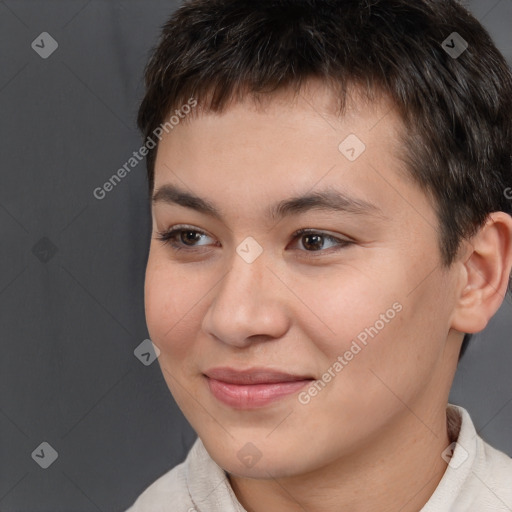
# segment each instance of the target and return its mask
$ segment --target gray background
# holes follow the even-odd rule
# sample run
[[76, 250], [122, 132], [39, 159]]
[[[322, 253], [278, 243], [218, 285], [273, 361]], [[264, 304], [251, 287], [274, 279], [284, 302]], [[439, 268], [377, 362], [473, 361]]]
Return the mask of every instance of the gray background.
[[[2, 155], [0, 177], [0, 320], [3, 336], [0, 363], [0, 511], [121, 511], [128, 507], [149, 484], [184, 458], [195, 436], [172, 399], [156, 363], [145, 367], [132, 351], [148, 336], [144, 319], [143, 283], [150, 233], [150, 221], [144, 161], [100, 201], [91, 194], [121, 167], [143, 142], [135, 127], [135, 116], [142, 93], [142, 71], [150, 49], [155, 43], [161, 26], [178, 3], [161, 0], [106, 1], [0, 0], [0, 138]], [[459, 367], [450, 401], [468, 408], [483, 438], [512, 456], [512, 345], [510, 341], [512, 303], [510, 297], [484, 333], [475, 338]], [[512, 63], [512, 0], [467, 2], [489, 30], [502, 51]], [[58, 452], [58, 459], [45, 471], [30, 455], [45, 440]], [[44, 31], [58, 41], [58, 48], [47, 60], [40, 57], [30, 45]]]

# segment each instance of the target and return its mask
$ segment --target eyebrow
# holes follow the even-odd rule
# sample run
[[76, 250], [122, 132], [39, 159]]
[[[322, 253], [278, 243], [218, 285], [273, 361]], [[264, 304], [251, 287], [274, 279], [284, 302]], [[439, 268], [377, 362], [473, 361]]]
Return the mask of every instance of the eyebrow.
[[[275, 220], [296, 214], [300, 214], [314, 209], [364, 215], [370, 215], [384, 217], [382, 210], [374, 204], [358, 198], [351, 197], [334, 189], [324, 189], [283, 200], [271, 206], [267, 212], [268, 218]], [[154, 194], [152, 198], [153, 203], [175, 204], [198, 211], [222, 221], [222, 215], [219, 209], [209, 201], [170, 184], [163, 184]]]

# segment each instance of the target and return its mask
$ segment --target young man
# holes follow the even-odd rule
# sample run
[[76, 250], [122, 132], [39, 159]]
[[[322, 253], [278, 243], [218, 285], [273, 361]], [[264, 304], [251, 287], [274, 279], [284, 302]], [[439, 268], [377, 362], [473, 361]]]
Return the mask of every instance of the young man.
[[149, 335], [160, 351], [159, 364], [173, 396], [199, 437], [184, 463], [162, 476], [141, 495], [130, 511], [229, 512], [364, 511], [395, 512], [512, 511], [512, 460], [480, 439], [467, 411], [447, 402], [465, 334], [480, 332], [505, 300], [512, 264], [512, 123], [512, 78], [505, 62], [480, 24], [462, 6], [451, 0], [280, 0], [194, 0], [183, 3], [167, 24], [146, 71], [147, 92], [139, 113], [139, 125], [147, 139], [153, 230], [146, 275], [145, 302]]

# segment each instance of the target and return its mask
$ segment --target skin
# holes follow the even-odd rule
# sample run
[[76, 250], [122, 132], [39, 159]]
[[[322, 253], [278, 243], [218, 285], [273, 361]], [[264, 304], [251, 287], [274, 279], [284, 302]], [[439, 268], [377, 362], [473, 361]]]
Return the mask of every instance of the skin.
[[[296, 98], [290, 91], [279, 92], [262, 107], [249, 98], [231, 105], [223, 114], [202, 113], [181, 123], [160, 141], [156, 163], [155, 192], [164, 184], [173, 184], [214, 204], [222, 214], [222, 220], [180, 205], [155, 202], [152, 206], [153, 230], [145, 281], [146, 320], [151, 338], [161, 351], [159, 362], [170, 391], [213, 459], [227, 471], [235, 494], [248, 512], [287, 511], [418, 511], [429, 500], [447, 467], [440, 453], [450, 444], [446, 424], [446, 407], [463, 334], [482, 330], [502, 302], [512, 264], [512, 222], [508, 216], [497, 212], [471, 241], [465, 241], [456, 262], [448, 268], [441, 265], [436, 218], [432, 202], [412, 181], [404, 178], [404, 165], [397, 156], [401, 122], [384, 98], [370, 105], [355, 93], [342, 117], [333, 115], [333, 95], [321, 85], [310, 82]], [[257, 410], [237, 410], [219, 402], [209, 391], [202, 373], [211, 367], [228, 366], [240, 369], [261, 366], [319, 379], [350, 346], [354, 338], [398, 302], [403, 308], [307, 405], [298, 402], [298, 392]], [[297, 195], [329, 188], [374, 204], [380, 211], [367, 214], [314, 209], [278, 220], [265, 217], [270, 205]], [[194, 253], [184, 243], [179, 251], [157, 239], [157, 233], [183, 223], [206, 233], [197, 239]], [[351, 132], [365, 142], [366, 150], [352, 163], [337, 148]], [[354, 242], [343, 246], [328, 238], [319, 241], [320, 250], [311, 250], [310, 238], [291, 236], [302, 227]], [[256, 260], [248, 264], [235, 250], [250, 235], [264, 250]], [[240, 461], [236, 453], [249, 442], [256, 446], [262, 458], [250, 469]]]

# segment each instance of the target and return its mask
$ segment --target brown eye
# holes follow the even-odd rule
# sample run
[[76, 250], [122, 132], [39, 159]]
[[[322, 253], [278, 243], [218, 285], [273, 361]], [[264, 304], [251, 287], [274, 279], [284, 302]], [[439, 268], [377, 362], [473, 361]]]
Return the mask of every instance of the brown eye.
[[169, 229], [169, 230], [162, 232], [158, 232], [156, 238], [165, 244], [169, 244], [174, 250], [194, 250], [197, 248], [206, 248], [202, 246], [210, 245], [207, 240], [212, 238], [203, 231], [186, 226], [179, 225]]
[[189, 230], [182, 230], [180, 233], [180, 241], [184, 243], [185, 245], [189, 245], [193, 246], [195, 242], [196, 242], [200, 241], [201, 237], [201, 233], [197, 231]]
[[304, 254], [313, 256], [311, 253], [319, 253], [314, 256], [322, 256], [324, 254], [335, 252], [353, 244], [354, 241], [347, 239], [341, 238], [309, 228], [305, 228], [297, 231], [293, 234], [294, 247]]
[[314, 251], [322, 249], [324, 238], [322, 235], [314, 234], [307, 234], [302, 236], [302, 243], [305, 248], [309, 250], [313, 250]]

